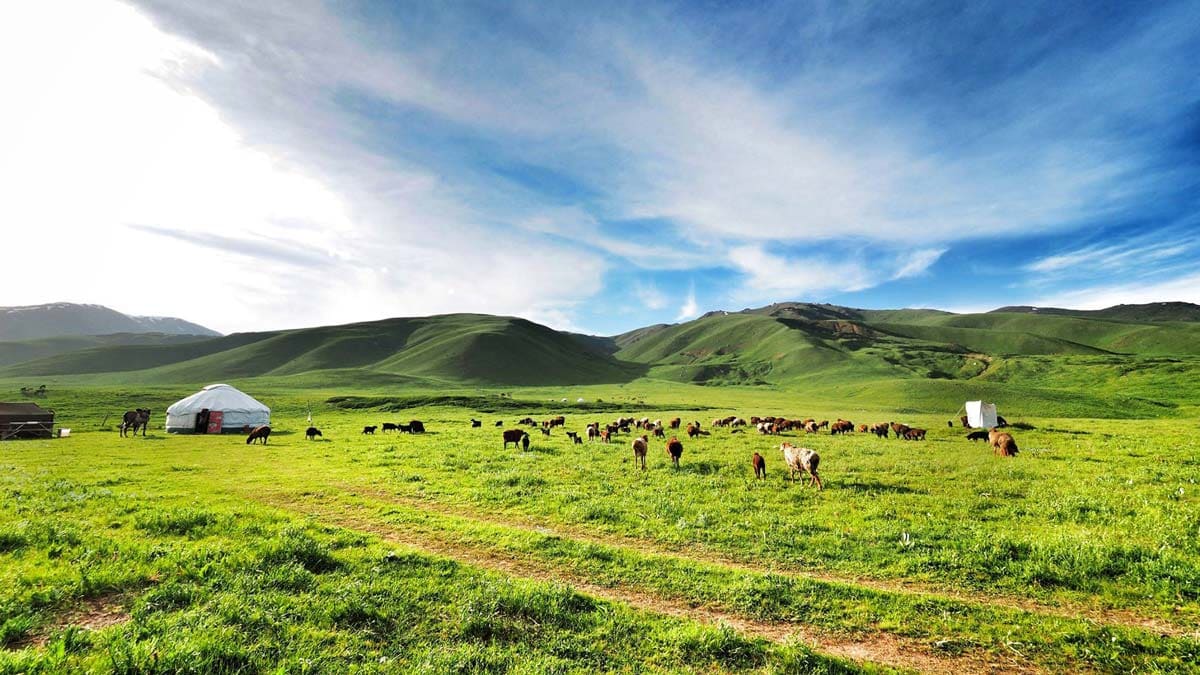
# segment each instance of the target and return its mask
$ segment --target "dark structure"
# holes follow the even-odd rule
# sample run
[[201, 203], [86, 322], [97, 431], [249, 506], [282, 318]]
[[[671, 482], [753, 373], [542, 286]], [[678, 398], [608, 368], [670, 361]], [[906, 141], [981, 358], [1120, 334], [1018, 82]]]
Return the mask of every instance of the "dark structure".
[[0, 403], [0, 440], [41, 438], [48, 439], [53, 437], [54, 411], [44, 409], [34, 403]]

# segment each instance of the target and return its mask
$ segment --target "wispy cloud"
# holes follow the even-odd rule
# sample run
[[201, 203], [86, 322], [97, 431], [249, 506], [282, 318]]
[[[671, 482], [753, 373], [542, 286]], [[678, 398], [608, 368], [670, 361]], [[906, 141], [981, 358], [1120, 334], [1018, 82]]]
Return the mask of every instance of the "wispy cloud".
[[683, 321], [695, 318], [700, 315], [700, 309], [696, 297], [695, 287], [692, 283], [676, 317], [676, 321]]

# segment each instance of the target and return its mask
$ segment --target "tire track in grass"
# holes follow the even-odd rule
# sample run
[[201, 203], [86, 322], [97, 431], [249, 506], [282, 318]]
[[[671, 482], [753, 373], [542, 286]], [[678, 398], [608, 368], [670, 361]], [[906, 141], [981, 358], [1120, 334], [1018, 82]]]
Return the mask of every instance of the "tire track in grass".
[[[518, 558], [502, 552], [417, 532], [414, 528], [401, 528], [346, 513], [344, 502], [339, 511], [299, 502], [291, 495], [266, 496], [260, 493], [253, 498], [279, 508], [314, 518], [320, 522], [374, 535], [385, 541], [456, 560], [462, 563], [532, 580], [563, 583], [592, 596], [651, 612], [688, 619], [711, 625], [726, 624], [744, 634], [780, 643], [798, 641], [817, 651], [863, 664], [873, 664], [928, 673], [1038, 673], [1044, 671], [1015, 649], [1002, 655], [976, 649], [955, 655], [934, 653], [924, 641], [881, 631], [857, 639], [798, 622], [779, 620], [758, 620], [710, 606], [677, 598], [668, 598], [654, 592], [640, 589], [623, 582], [618, 586], [599, 585], [584, 576], [567, 571], [556, 565], [527, 558]], [[367, 507], [360, 505], [353, 508], [364, 511]]]
[[683, 551], [637, 537], [605, 534], [566, 524], [550, 524], [525, 514], [500, 516], [465, 505], [449, 505], [432, 500], [412, 498], [381, 490], [346, 484], [333, 486], [340, 490], [442, 515], [471, 519], [490, 524], [520, 529], [548, 536], [559, 536], [584, 542], [634, 550], [647, 555], [679, 557], [684, 554], [690, 559], [757, 574], [781, 574], [821, 582], [856, 586], [884, 592], [940, 599], [948, 599], [980, 606], [996, 606], [1066, 619], [1085, 619], [1098, 624], [1141, 630], [1159, 635], [1178, 638], [1200, 639], [1200, 629], [1185, 627], [1131, 610], [1104, 608], [1068, 602], [1052, 605], [1029, 598], [974, 592], [915, 583], [836, 574], [822, 571], [800, 570], [785, 565], [770, 567], [756, 565], [697, 546]]

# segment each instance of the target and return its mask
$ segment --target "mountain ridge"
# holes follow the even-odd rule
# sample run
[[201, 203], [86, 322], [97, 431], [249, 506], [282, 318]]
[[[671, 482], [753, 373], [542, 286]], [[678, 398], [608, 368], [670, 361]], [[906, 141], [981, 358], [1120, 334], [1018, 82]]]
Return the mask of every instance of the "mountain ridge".
[[38, 305], [0, 307], [0, 340], [5, 342], [65, 337], [157, 333], [169, 335], [193, 335], [211, 337], [219, 337], [221, 333], [195, 323], [174, 317], [128, 315], [102, 305], [58, 302]]

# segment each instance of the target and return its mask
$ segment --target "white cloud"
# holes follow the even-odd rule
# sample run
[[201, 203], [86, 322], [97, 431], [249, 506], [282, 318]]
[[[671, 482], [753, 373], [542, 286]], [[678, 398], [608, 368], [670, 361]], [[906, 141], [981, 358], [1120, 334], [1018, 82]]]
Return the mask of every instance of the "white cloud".
[[643, 305], [646, 308], [650, 310], [661, 310], [667, 306], [668, 300], [666, 296], [655, 284], [651, 283], [638, 282], [634, 286], [634, 294]]
[[1139, 283], [1102, 285], [1048, 295], [1032, 303], [1037, 306], [1079, 309], [1102, 309], [1119, 304], [1141, 304], [1178, 301], [1200, 304], [1200, 273], [1192, 273], [1165, 280]]
[[936, 248], [934, 249], [924, 249], [902, 254], [899, 260], [900, 266], [890, 279], [895, 280], [922, 275], [946, 252], [947, 248]]
[[689, 289], [688, 293], [683, 302], [676, 317], [676, 321], [686, 321], [697, 317], [700, 313], [700, 309], [696, 297], [694, 283]]
[[[369, 154], [343, 137], [341, 120], [320, 105], [321, 92], [290, 90], [293, 71], [263, 72], [236, 51], [226, 55], [165, 32], [136, 10], [113, 2], [47, 2], [6, 5], [0, 11], [0, 76], [12, 95], [0, 115], [0, 191], [0, 220], [17, 225], [6, 233], [6, 245], [46, 255], [9, 257], [0, 272], [6, 305], [68, 300], [117, 305], [142, 314], [177, 315], [226, 331], [353, 321], [397, 315], [468, 311], [521, 315], [572, 328], [571, 308], [599, 290], [606, 263], [586, 257], [567, 242], [551, 244], [488, 227], [434, 174]], [[258, 96], [276, 104], [240, 109], [246, 98]], [[309, 26], [329, 31], [329, 46], [339, 48], [335, 24]], [[347, 68], [324, 76], [335, 79], [355, 73]], [[444, 96], [417, 88], [445, 106]], [[274, 45], [277, 58], [286, 45]]]

